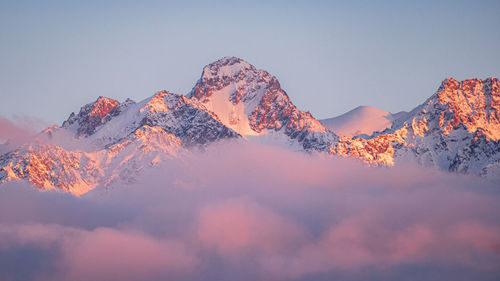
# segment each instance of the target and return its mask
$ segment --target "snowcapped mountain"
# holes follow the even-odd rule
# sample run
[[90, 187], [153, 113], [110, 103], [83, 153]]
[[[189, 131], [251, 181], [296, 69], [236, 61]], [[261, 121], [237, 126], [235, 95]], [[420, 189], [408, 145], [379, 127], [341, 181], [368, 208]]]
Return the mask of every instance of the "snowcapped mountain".
[[164, 90], [138, 103], [128, 100], [123, 103], [108, 98], [100, 97], [94, 102], [83, 107], [77, 116], [73, 112], [61, 127], [74, 133], [77, 138], [86, 138], [98, 145], [105, 147], [125, 139], [138, 129], [146, 125], [152, 127], [158, 127], [169, 133], [179, 137], [182, 141], [183, 146], [203, 145], [224, 138], [240, 137], [236, 132], [222, 124], [216, 115], [208, 110], [200, 103], [183, 95], [176, 94]]
[[336, 152], [343, 155], [350, 155], [361, 158], [372, 163], [395, 164], [399, 161], [412, 160], [426, 166], [430, 166], [449, 171], [482, 175], [492, 178], [499, 178], [500, 150], [499, 138], [500, 126], [499, 120], [500, 114], [500, 99], [499, 80], [495, 78], [489, 78], [485, 80], [469, 79], [459, 82], [451, 78], [444, 80], [436, 93], [430, 97], [427, 101], [404, 116], [394, 121], [391, 128], [367, 138], [352, 138], [342, 137], [339, 141]]
[[474, 79], [469, 79], [459, 82], [451, 77], [443, 81], [437, 92], [424, 103], [411, 111], [408, 118], [398, 120], [393, 126], [392, 131], [407, 129], [409, 133], [405, 140], [412, 144], [398, 152], [396, 156], [400, 158], [411, 156], [415, 157], [421, 164], [433, 166], [446, 170], [459, 172], [485, 175], [489, 177], [499, 177], [500, 157], [500, 81], [496, 78], [489, 78], [484, 80]]
[[248, 63], [238, 58], [232, 57], [227, 57], [204, 67], [201, 77], [188, 96], [199, 101], [209, 110], [215, 113], [224, 125], [231, 128], [244, 137], [259, 136], [258, 140], [281, 140], [285, 143], [307, 151], [325, 151], [337, 141], [338, 137], [327, 129], [308, 112], [301, 111], [291, 102], [285, 91], [281, 87], [277, 79], [266, 71], [257, 69]]
[[353, 137], [361, 134], [370, 135], [375, 132], [384, 130], [391, 127], [392, 123], [396, 118], [405, 112], [401, 112], [393, 115], [389, 112], [370, 106], [360, 106], [350, 111], [336, 117], [320, 120], [319, 120], [324, 126], [337, 134], [341, 136]]
[[[109, 184], [116, 180], [133, 181], [136, 174], [146, 167], [154, 165], [166, 158], [175, 157], [189, 148], [203, 146], [222, 139], [239, 138], [240, 135], [222, 124], [215, 115], [195, 100], [166, 91], [162, 91], [138, 103], [128, 100], [123, 103], [101, 96], [94, 102], [83, 106], [78, 114], [71, 114], [61, 127], [56, 126], [44, 130], [33, 143], [24, 145], [16, 150], [0, 156], [0, 181], [7, 181], [20, 178], [28, 180], [42, 189], [61, 189], [77, 194], [82, 194], [100, 184]], [[74, 137], [73, 142], [83, 141], [91, 145], [85, 149], [66, 149], [62, 146], [75, 146], [64, 141], [60, 143], [61, 136], [68, 133]]]
[[0, 156], [0, 182], [25, 178], [41, 189], [60, 189], [79, 195], [99, 185], [108, 185], [115, 181], [134, 181], [135, 175], [144, 169], [172, 157], [180, 157], [189, 150], [226, 139], [263, 142], [288, 146], [295, 150], [353, 157], [374, 165], [394, 165], [408, 160], [454, 172], [469, 173], [495, 178], [500, 174], [500, 128], [499, 117], [500, 95], [498, 78], [489, 78], [485, 80], [472, 79], [459, 82], [451, 78], [444, 81], [438, 91], [424, 103], [408, 113], [401, 113], [396, 116], [372, 107], [360, 107], [339, 117], [323, 120], [326, 127], [309, 113], [297, 109], [274, 76], [238, 58], [226, 57], [204, 67], [200, 78], [187, 96], [161, 91], [137, 103], [129, 99], [123, 102], [100, 96], [96, 101], [83, 106], [78, 114], [72, 113], [62, 126], [47, 128], [34, 140]]

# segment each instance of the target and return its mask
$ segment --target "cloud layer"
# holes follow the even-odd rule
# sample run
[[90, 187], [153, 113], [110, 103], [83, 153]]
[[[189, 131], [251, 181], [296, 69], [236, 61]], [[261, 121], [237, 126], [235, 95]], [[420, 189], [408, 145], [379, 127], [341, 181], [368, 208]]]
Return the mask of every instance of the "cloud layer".
[[4, 184], [0, 189], [0, 280], [341, 280], [494, 280], [500, 278], [500, 193], [498, 186], [479, 178], [448, 174], [410, 165], [390, 168], [367, 167], [355, 161], [291, 152], [277, 148], [250, 144], [214, 145], [203, 153], [194, 153], [184, 158], [171, 161], [145, 172], [136, 184], [97, 189], [80, 198], [53, 192], [38, 192], [21, 182]]

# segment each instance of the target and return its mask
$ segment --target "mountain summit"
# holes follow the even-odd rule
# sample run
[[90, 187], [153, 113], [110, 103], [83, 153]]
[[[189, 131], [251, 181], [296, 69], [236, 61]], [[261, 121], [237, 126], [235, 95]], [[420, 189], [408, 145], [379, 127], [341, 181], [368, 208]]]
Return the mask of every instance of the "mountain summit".
[[[360, 107], [335, 122], [368, 129], [365, 134], [353, 137], [325, 121], [326, 127], [307, 112], [299, 110], [292, 102], [276, 78], [264, 70], [259, 70], [239, 58], [226, 57], [204, 67], [200, 78], [187, 96], [164, 91], [160, 91], [138, 103], [128, 99], [124, 103], [104, 96], [82, 107], [78, 114], [72, 113], [61, 127], [52, 127], [45, 130], [31, 143], [25, 144], [0, 156], [0, 182], [24, 178], [42, 189], [60, 189], [76, 194], [82, 194], [99, 185], [109, 185], [116, 181], [134, 181], [136, 175], [144, 169], [172, 157], [180, 157], [193, 148], [201, 148], [221, 140], [254, 141], [289, 147], [296, 150], [357, 158], [372, 165], [396, 165], [401, 161], [409, 160], [448, 171], [475, 174], [497, 179], [500, 174], [500, 134], [499, 111], [500, 101], [499, 80], [493, 77], [485, 80], [470, 79], [459, 82], [451, 78], [444, 80], [436, 93], [409, 113], [398, 114], [397, 118], [385, 112], [368, 107]], [[89, 146], [74, 149], [59, 141], [62, 135], [69, 135], [73, 140], [86, 142]], [[384, 123], [366, 124], [377, 116]], [[373, 117], [359, 118], [361, 112]]]
[[[209, 110], [215, 113], [220, 119], [223, 124], [231, 128], [243, 136], [261, 136], [270, 134], [283, 137], [307, 150], [322, 150], [326, 146], [336, 141], [336, 136], [330, 132], [308, 112], [301, 111], [292, 103], [287, 94], [281, 87], [279, 81], [265, 70], [258, 70], [247, 62], [235, 57], [226, 57], [204, 67], [200, 78], [188, 96], [199, 101]], [[320, 147], [311, 143], [313, 138]]]

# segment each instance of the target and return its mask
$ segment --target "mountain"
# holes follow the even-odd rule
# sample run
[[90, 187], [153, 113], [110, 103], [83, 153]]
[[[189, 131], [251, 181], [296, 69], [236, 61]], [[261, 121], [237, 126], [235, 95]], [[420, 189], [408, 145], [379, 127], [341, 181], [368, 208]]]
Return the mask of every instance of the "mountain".
[[[73, 112], [61, 127], [54, 127], [44, 130], [33, 143], [26, 144], [15, 150], [0, 156], [0, 181], [7, 181], [17, 179], [26, 179], [42, 189], [62, 189], [78, 195], [84, 193], [100, 184], [108, 185], [116, 180], [133, 181], [136, 174], [146, 167], [152, 166], [166, 158], [174, 157], [189, 148], [200, 147], [223, 139], [240, 138], [240, 135], [222, 124], [215, 115], [198, 102], [182, 95], [162, 91], [138, 103], [128, 100], [123, 103], [101, 96], [94, 102], [83, 106], [77, 116]], [[65, 133], [72, 135], [75, 141], [81, 140], [92, 145], [85, 151], [81, 149], [66, 149], [62, 146], [70, 146], [65, 142], [57, 143]]]
[[404, 114], [404, 112], [398, 113], [394, 115], [386, 111], [370, 106], [361, 106], [341, 115], [327, 119], [319, 120], [324, 126], [337, 134], [341, 136], [353, 137], [360, 134], [370, 135], [375, 132], [384, 130], [391, 127], [393, 121], [400, 115]]
[[[448, 171], [481, 175], [491, 178], [499, 178], [500, 156], [499, 134], [500, 130], [500, 99], [499, 80], [495, 78], [489, 78], [485, 80], [469, 79], [459, 82], [451, 77], [443, 81], [437, 92], [421, 105], [417, 107], [403, 117], [393, 122], [392, 127], [367, 138], [352, 138], [342, 137], [338, 142], [336, 153], [346, 155], [350, 155], [361, 158], [368, 162], [394, 165], [401, 161], [415, 161], [423, 165], [434, 167]], [[382, 154], [380, 158], [373, 157]]]
[[222, 124], [216, 115], [195, 100], [190, 99], [185, 96], [164, 91], [160, 91], [154, 95], [138, 103], [128, 100], [123, 103], [108, 98], [100, 97], [94, 102], [83, 106], [77, 116], [73, 112], [68, 119], [63, 123], [62, 128], [72, 132], [78, 138], [86, 138], [103, 147], [123, 141], [135, 131], [144, 126], [158, 127], [169, 133], [179, 137], [182, 141], [183, 146], [203, 145], [220, 139], [227, 138], [239, 137], [239, 134]]
[[[423, 104], [414, 109], [406, 120], [400, 119], [393, 127], [393, 131], [399, 128], [407, 128], [410, 134], [407, 139], [414, 145], [398, 153], [402, 155], [408, 154], [415, 157], [421, 164], [433, 166], [446, 170], [457, 172], [485, 175], [489, 177], [498, 177], [498, 168], [500, 164], [500, 81], [496, 78], [489, 78], [484, 80], [474, 79], [469, 79], [459, 82], [451, 77], [443, 81], [437, 92]], [[404, 152], [407, 150], [412, 153]]]
[[[499, 115], [500, 95], [498, 78], [489, 78], [485, 80], [470, 79], [459, 82], [451, 78], [445, 80], [434, 95], [410, 112], [395, 115], [370, 107], [360, 107], [341, 116], [323, 121], [326, 127], [309, 113], [299, 110], [292, 102], [275, 77], [238, 58], [226, 57], [204, 67], [200, 78], [186, 96], [163, 90], [137, 103], [129, 99], [123, 102], [103, 97], [82, 107], [78, 114], [72, 113], [61, 127], [53, 126], [40, 133], [36, 139], [0, 156], [0, 182], [25, 178], [40, 189], [60, 189], [77, 195], [82, 194], [100, 185], [109, 185], [116, 181], [131, 182], [144, 169], [173, 157], [180, 157], [194, 149], [198, 150], [220, 140], [254, 141], [290, 147], [295, 150], [358, 158], [371, 165], [396, 165], [401, 162], [411, 161], [453, 172], [476, 174], [491, 178], [498, 178], [500, 173], [500, 134]], [[365, 134], [350, 137], [358, 131]]]
[[277, 79], [266, 71], [257, 69], [248, 63], [238, 58], [232, 57], [227, 57], [204, 67], [201, 77], [188, 95], [189, 97], [198, 101], [218, 116], [223, 124], [245, 137], [258, 136], [267, 141], [274, 139], [281, 140], [285, 143], [307, 151], [325, 151], [337, 141], [338, 137], [326, 128], [308, 112], [301, 111], [293, 104], [286, 93], [281, 87]]

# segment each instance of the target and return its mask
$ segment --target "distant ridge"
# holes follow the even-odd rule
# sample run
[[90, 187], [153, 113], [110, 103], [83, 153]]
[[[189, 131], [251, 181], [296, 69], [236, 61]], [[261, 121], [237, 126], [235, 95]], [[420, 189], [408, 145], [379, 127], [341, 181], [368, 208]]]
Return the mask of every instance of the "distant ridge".
[[372, 106], [360, 106], [341, 115], [327, 119], [319, 120], [324, 126], [337, 134], [337, 135], [351, 137], [362, 134], [371, 135], [373, 132], [382, 131], [391, 126], [394, 119], [391, 113]]

